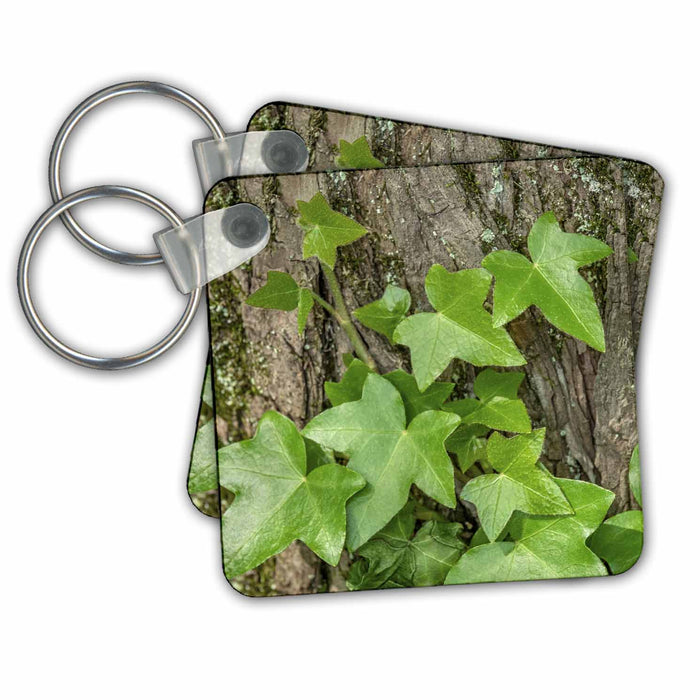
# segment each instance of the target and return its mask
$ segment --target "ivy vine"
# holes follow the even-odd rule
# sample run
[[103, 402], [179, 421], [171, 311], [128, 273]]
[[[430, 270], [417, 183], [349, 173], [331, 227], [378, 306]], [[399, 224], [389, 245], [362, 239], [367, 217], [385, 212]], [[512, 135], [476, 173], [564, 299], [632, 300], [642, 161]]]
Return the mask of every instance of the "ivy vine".
[[[335, 270], [337, 248], [352, 243], [368, 233], [360, 223], [332, 209], [320, 192], [309, 201], [298, 201], [299, 225], [304, 232], [303, 258], [317, 258], [333, 299], [326, 300], [285, 272], [269, 271], [266, 283], [246, 300], [250, 306], [296, 312], [300, 335], [315, 303], [337, 321], [355, 350], [340, 381], [324, 383], [329, 406], [300, 430], [287, 418], [272, 410], [262, 416], [254, 438], [223, 447], [218, 454], [220, 484], [236, 496], [223, 515], [224, 563], [228, 578], [244, 574], [300, 539], [327, 564], [337, 565], [344, 549], [353, 561], [347, 581], [350, 590], [476, 582], [607, 575], [628, 569], [641, 554], [643, 514], [637, 509], [605, 519], [615, 494], [592, 483], [553, 477], [540, 460], [547, 428], [534, 428], [518, 392], [525, 374], [493, 367], [518, 367], [526, 363], [504, 325], [534, 304], [553, 326], [602, 352], [605, 348], [602, 321], [591, 289], [578, 268], [609, 256], [611, 248], [592, 237], [563, 231], [553, 213], [546, 212], [533, 223], [527, 241], [530, 258], [508, 250], [487, 254], [479, 268], [451, 272], [435, 264], [425, 278], [425, 291], [434, 311], [411, 314], [410, 292], [390, 284], [381, 298], [351, 312], [346, 306]], [[410, 351], [412, 374], [399, 369], [381, 375], [356, 326], [356, 321]], [[455, 385], [436, 380], [455, 359], [483, 368], [474, 381], [473, 397], [449, 401]], [[458, 507], [458, 499], [475, 512], [479, 528], [472, 532], [443, 514]], [[637, 448], [630, 464], [630, 488], [640, 506]], [[416, 489], [442, 508], [435, 510], [416, 499]], [[493, 284], [493, 315], [483, 305]], [[365, 157], [363, 143], [356, 146]]]

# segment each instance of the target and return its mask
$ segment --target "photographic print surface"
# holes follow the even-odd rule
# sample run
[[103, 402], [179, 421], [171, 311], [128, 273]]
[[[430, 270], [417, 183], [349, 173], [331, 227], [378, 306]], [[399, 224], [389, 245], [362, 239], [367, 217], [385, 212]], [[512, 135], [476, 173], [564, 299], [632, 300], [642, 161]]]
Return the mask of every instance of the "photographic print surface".
[[[642, 551], [642, 523], [635, 393], [635, 357], [662, 193], [660, 176], [648, 165], [608, 158], [582, 156], [435, 166], [373, 169], [244, 178], [218, 183], [207, 199], [208, 210], [248, 201], [264, 210], [272, 225], [271, 244], [245, 267], [209, 284], [209, 302], [216, 420], [203, 423], [217, 440], [225, 572], [236, 590], [258, 596], [480, 582], [609, 575], [628, 570]], [[347, 158], [381, 158], [360, 136], [345, 147]]]

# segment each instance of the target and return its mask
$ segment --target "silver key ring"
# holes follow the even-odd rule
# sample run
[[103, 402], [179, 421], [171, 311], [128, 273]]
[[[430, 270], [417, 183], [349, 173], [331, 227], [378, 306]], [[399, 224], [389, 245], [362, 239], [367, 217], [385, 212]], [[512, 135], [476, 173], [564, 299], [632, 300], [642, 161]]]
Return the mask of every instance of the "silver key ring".
[[[49, 186], [52, 199], [56, 204], [64, 199], [60, 174], [61, 162], [67, 139], [80, 120], [96, 107], [116, 97], [131, 94], [148, 94], [162, 96], [174, 100], [187, 107], [203, 120], [215, 138], [219, 140], [226, 138], [225, 131], [211, 111], [195, 98], [187, 93], [172, 86], [163, 83], [147, 81], [132, 81], [113, 85], [96, 92], [75, 108], [59, 129], [51, 150], [49, 165]], [[60, 216], [63, 223], [70, 233], [84, 246], [98, 255], [113, 262], [131, 265], [149, 265], [163, 263], [160, 253], [132, 253], [109, 247], [99, 242], [82, 228], [69, 211], [64, 208]], [[159, 200], [152, 199], [152, 203]]]
[[31, 297], [28, 274], [33, 252], [40, 237], [50, 223], [76, 205], [90, 200], [108, 197], [115, 197], [135, 201], [145, 205], [158, 212], [174, 227], [183, 226], [184, 222], [179, 215], [166, 204], [157, 198], [139, 190], [123, 186], [103, 185], [84, 189], [71, 194], [57, 202], [43, 213], [33, 226], [26, 238], [21, 251], [18, 268], [18, 289], [22, 308], [32, 328], [45, 345], [65, 359], [87, 368], [116, 370], [138, 366], [156, 358], [168, 350], [180, 339], [191, 323], [196, 313], [202, 292], [200, 287], [190, 293], [185, 310], [173, 329], [163, 338], [152, 346], [136, 354], [114, 358], [108, 358], [89, 355], [73, 349], [55, 337], [44, 324], [38, 314]]

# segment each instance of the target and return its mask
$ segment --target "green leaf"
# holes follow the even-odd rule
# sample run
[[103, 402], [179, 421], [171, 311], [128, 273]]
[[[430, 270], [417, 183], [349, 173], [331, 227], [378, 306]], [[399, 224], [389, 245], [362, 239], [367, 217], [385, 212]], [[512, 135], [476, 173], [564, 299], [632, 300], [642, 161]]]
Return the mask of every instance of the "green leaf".
[[298, 332], [302, 334], [306, 325], [309, 314], [313, 306], [313, 297], [309, 289], [298, 287], [296, 282], [288, 273], [277, 271], [268, 271], [267, 280], [265, 285], [249, 296], [246, 303], [254, 307], [275, 309], [287, 311], [297, 310]]
[[639, 448], [638, 445], [634, 448], [629, 465], [629, 476], [628, 478], [631, 492], [638, 505], [642, 507], [641, 484]]
[[608, 563], [612, 574], [620, 574], [631, 568], [640, 557], [643, 544], [643, 513], [637, 509], [620, 513], [607, 519], [593, 534], [588, 543], [591, 550]]
[[429, 410], [440, 410], [443, 405], [454, 389], [454, 383], [438, 382], [430, 384], [422, 393], [418, 388], [415, 377], [402, 370], [396, 370], [384, 375], [401, 394], [406, 412], [406, 419], [408, 424], [419, 414]]
[[471, 548], [490, 543], [490, 542], [483, 530], [483, 528], [478, 528], [472, 537], [469, 544]]
[[363, 135], [354, 141], [350, 142], [341, 139], [339, 143], [339, 155], [336, 159], [336, 163], [340, 168], [353, 169], [373, 169], [385, 167], [383, 162], [373, 156], [367, 138]]
[[434, 265], [427, 274], [425, 286], [428, 298], [437, 313], [418, 313], [401, 322], [394, 333], [394, 341], [410, 347], [412, 365], [419, 389], [424, 390], [440, 375], [455, 357], [478, 366], [491, 365], [509, 366], [521, 365], [526, 362], [504, 328], [493, 328], [493, 319], [483, 306], [490, 287], [491, 275], [484, 269], [473, 269], [450, 273], [441, 265]]
[[356, 560], [351, 566], [346, 580], [346, 584], [349, 590], [375, 590], [385, 588], [395, 588], [402, 587], [391, 580], [403, 555], [403, 547], [395, 548], [382, 539], [371, 540], [361, 547], [363, 558]]
[[525, 375], [519, 372], [497, 372], [489, 368], [481, 372], [475, 379], [474, 390], [479, 400], [466, 399], [448, 403], [442, 409], [462, 416], [462, 425], [447, 439], [446, 446], [449, 452], [456, 454], [461, 471], [466, 472], [477, 462], [488, 466], [486, 435], [493, 429], [503, 430], [511, 432], [530, 432], [531, 425], [525, 405], [517, 397], [519, 388]]
[[424, 524], [413, 538], [415, 519], [413, 512], [414, 504], [410, 501], [391, 522], [371, 540], [360, 548], [356, 553], [364, 558], [354, 563], [348, 576], [348, 587], [352, 590], [397, 587], [429, 586], [442, 584], [448, 572], [465, 550], [465, 546], [459, 535], [462, 529], [462, 524], [430, 521]]
[[479, 374], [474, 383], [474, 389], [477, 399], [468, 398], [448, 403], [444, 406], [444, 410], [453, 412], [460, 416], [464, 425], [483, 425], [495, 430], [519, 433], [529, 433], [532, 428], [525, 404], [517, 398], [517, 391], [525, 375], [519, 372], [500, 373], [487, 368]]
[[297, 201], [297, 206], [300, 213], [298, 224], [306, 233], [303, 243], [303, 258], [307, 259], [314, 256], [318, 257], [320, 261], [332, 268], [335, 266], [337, 247], [349, 244], [364, 236], [367, 232], [365, 228], [350, 218], [331, 209], [323, 196], [319, 191], [309, 202]]
[[628, 263], [632, 264], [633, 263], [638, 262], [639, 259], [632, 247], [628, 247], [627, 252], [627, 257]]
[[484, 436], [488, 434], [489, 428], [482, 425], [460, 425], [449, 437], [446, 442], [446, 449], [457, 456], [459, 466], [462, 472], [466, 472], [477, 462], [484, 464], [488, 463], [487, 450], [487, 441]]
[[475, 546], [469, 549], [447, 575], [446, 584], [600, 576], [606, 575], [605, 567], [598, 557], [586, 546], [586, 540], [600, 524], [614, 498], [614, 494], [598, 486], [586, 482], [564, 479], [554, 479], [573, 507], [573, 515], [553, 517], [535, 517], [516, 514], [508, 527], [508, 534], [512, 541], [493, 542]]
[[416, 535], [409, 543], [393, 577], [396, 582], [405, 586], [426, 586], [439, 585], [443, 583], [448, 572], [458, 560], [466, 548], [459, 535], [463, 526], [459, 523], [449, 523], [434, 521], [428, 521], [420, 528]]
[[488, 462], [498, 473], [479, 476], [470, 480], [461, 492], [461, 498], [476, 504], [481, 527], [492, 542], [500, 535], [515, 511], [539, 515], [560, 515], [573, 513], [571, 507], [556, 481], [545, 468], [538, 465], [537, 460], [542, 450], [546, 429], [538, 429], [529, 434], [519, 435], [509, 439], [495, 432], [488, 440], [487, 449]]
[[335, 462], [333, 452], [324, 448], [317, 443], [305, 437], [303, 438], [306, 449], [306, 457], [307, 473], [320, 466], [321, 466]]
[[347, 580], [348, 590], [368, 590], [401, 587], [398, 583], [391, 580], [402, 558], [408, 542], [412, 536], [415, 529], [414, 502], [409, 500], [394, 518], [372, 539], [359, 548], [357, 554], [363, 557], [354, 562], [350, 569]]
[[381, 299], [356, 309], [353, 314], [363, 325], [384, 335], [392, 342], [394, 332], [397, 326], [405, 317], [411, 305], [410, 293], [406, 290], [390, 284], [386, 289]]
[[193, 448], [188, 479], [188, 493], [194, 494], [216, 489], [219, 487], [216, 454], [215, 422], [213, 418], [200, 427], [196, 433]]
[[416, 416], [406, 427], [406, 413], [400, 393], [386, 378], [370, 373], [366, 378], [361, 399], [326, 410], [308, 424], [302, 433], [323, 446], [350, 456], [348, 467], [365, 477], [367, 486], [348, 503], [348, 549], [356, 550], [389, 522], [406, 503], [411, 485], [415, 483], [428, 496], [448, 507], [456, 506], [452, 463], [444, 448], [444, 441], [460, 421], [457, 416], [439, 411], [427, 411]]
[[332, 565], [337, 565], [345, 542], [346, 522], [346, 501], [364, 486], [364, 479], [349, 468], [336, 464], [325, 464], [308, 471], [306, 445], [293, 422], [272, 410], [263, 415], [254, 438], [222, 448], [218, 453], [221, 485], [235, 494], [235, 499], [222, 517], [222, 533], [226, 576], [230, 578], [248, 571], [286, 548], [295, 540], [301, 540], [322, 559]]
[[[455, 384], [438, 382], [432, 384], [423, 392], [419, 391], [414, 377], [402, 370], [396, 370], [385, 375], [384, 378], [390, 381], [399, 392], [403, 401], [406, 414], [406, 420], [409, 424], [417, 414], [429, 410], [439, 410], [453, 390]], [[332, 405], [337, 406], [347, 402], [360, 400], [362, 391], [367, 375], [372, 371], [364, 363], [357, 359], [353, 359], [340, 382], [325, 382], [324, 389]]]
[[302, 335], [306, 326], [308, 319], [308, 317], [313, 307], [314, 299], [309, 289], [301, 288], [299, 292], [298, 312], [297, 316], [298, 330], [299, 335]]
[[601, 352], [605, 351], [604, 329], [591, 287], [578, 272], [578, 268], [607, 257], [612, 251], [606, 244], [590, 236], [564, 232], [551, 211], [537, 218], [528, 236], [528, 247], [532, 262], [518, 252], [502, 250], [491, 253], [485, 257], [481, 264], [495, 276], [493, 321], [496, 326], [501, 326], [518, 316], [531, 305], [537, 305], [549, 322], [564, 332], [585, 342]]
[[267, 276], [267, 281], [262, 287], [248, 297], [247, 304], [255, 307], [276, 309], [290, 311], [297, 309], [299, 304], [299, 287], [295, 280], [288, 273], [277, 271], [268, 271]]
[[360, 400], [362, 394], [362, 390], [367, 376], [371, 371], [367, 365], [358, 359], [353, 358], [343, 375], [340, 382], [325, 381], [324, 386], [324, 390], [332, 406], [338, 406], [344, 403]]
[[524, 372], [499, 372], [489, 368], [479, 373], [475, 379], [474, 384], [474, 394], [481, 400], [485, 402], [495, 397], [502, 397], [508, 399], [517, 399], [519, 389], [525, 377]]

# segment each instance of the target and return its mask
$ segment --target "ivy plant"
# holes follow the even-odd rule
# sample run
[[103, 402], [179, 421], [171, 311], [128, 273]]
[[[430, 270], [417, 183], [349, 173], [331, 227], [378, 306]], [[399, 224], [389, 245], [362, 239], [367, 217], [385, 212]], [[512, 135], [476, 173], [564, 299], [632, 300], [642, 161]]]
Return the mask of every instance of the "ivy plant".
[[[263, 415], [254, 437], [219, 450], [220, 483], [236, 495], [223, 517], [225, 565], [229, 578], [248, 571], [299, 539], [304, 542], [324, 561], [335, 567], [344, 549], [352, 562], [346, 582], [350, 589], [402, 587], [485, 581], [603, 575], [628, 569], [641, 551], [641, 511], [633, 510], [605, 519], [615, 494], [594, 484], [554, 477], [541, 461], [547, 427], [534, 427], [520, 392], [526, 374], [512, 369], [526, 362], [505, 325], [534, 304], [556, 328], [602, 352], [605, 346], [603, 328], [593, 291], [578, 269], [612, 253], [605, 244], [590, 236], [565, 232], [550, 211], [533, 223], [527, 241], [530, 258], [512, 251], [496, 251], [486, 256], [482, 267], [451, 272], [436, 264], [427, 273], [424, 290], [434, 311], [413, 312], [410, 292], [391, 283], [377, 300], [351, 311], [347, 308], [335, 270], [338, 249], [364, 238], [368, 229], [345, 214], [334, 210], [320, 192], [297, 204], [305, 259], [316, 259], [330, 293], [328, 299], [283, 272], [269, 271], [266, 283], [247, 299], [251, 306], [297, 313], [300, 334], [315, 303], [344, 330], [354, 350], [339, 380], [324, 383], [328, 407], [299, 428], [274, 410]], [[412, 372], [399, 367], [381, 374], [365, 342], [367, 332], [409, 349]], [[470, 396], [454, 396], [455, 384], [438, 378], [457, 361], [479, 367]], [[341, 143], [339, 159], [346, 168], [373, 157], [365, 138], [351, 144]], [[630, 462], [630, 488], [637, 504], [641, 506], [636, 448]], [[484, 305], [493, 287], [493, 314]]]

